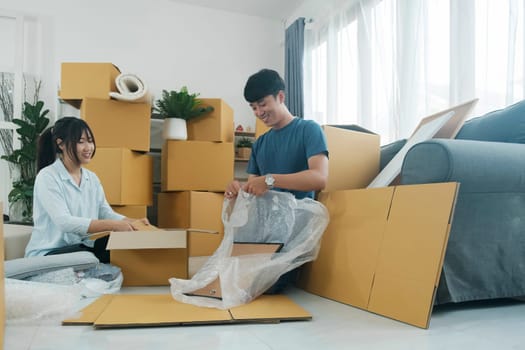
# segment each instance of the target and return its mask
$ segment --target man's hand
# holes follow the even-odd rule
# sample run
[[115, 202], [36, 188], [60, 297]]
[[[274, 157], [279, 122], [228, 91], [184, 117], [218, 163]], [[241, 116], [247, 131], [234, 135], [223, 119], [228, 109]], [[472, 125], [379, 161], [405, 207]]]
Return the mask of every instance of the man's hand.
[[265, 176], [251, 176], [243, 187], [243, 191], [247, 192], [248, 193], [253, 194], [256, 196], [261, 196], [265, 194], [268, 190], [268, 186], [266, 184], [265, 180]]

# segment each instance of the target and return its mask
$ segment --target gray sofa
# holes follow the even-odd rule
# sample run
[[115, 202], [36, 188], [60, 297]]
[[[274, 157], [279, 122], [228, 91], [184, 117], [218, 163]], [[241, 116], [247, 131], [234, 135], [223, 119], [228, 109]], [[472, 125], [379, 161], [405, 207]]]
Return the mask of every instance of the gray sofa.
[[[405, 156], [400, 175], [400, 184], [417, 184], [455, 181], [460, 183], [460, 187], [443, 268], [436, 299], [436, 304], [521, 296], [525, 295], [525, 100], [506, 108], [466, 122], [455, 139], [434, 139], [414, 145]], [[404, 143], [400, 141], [383, 148], [381, 165], [383, 166]]]

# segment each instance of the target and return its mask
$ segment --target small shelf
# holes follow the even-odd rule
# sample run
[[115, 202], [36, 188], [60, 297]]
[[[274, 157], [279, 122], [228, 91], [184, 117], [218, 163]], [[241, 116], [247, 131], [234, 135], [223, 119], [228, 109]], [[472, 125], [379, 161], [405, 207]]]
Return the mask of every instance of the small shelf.
[[240, 136], [251, 137], [255, 137], [255, 132], [236, 131], [234, 132], [235, 136]]
[[248, 162], [249, 160], [249, 158], [235, 158], [234, 161], [239, 162]]

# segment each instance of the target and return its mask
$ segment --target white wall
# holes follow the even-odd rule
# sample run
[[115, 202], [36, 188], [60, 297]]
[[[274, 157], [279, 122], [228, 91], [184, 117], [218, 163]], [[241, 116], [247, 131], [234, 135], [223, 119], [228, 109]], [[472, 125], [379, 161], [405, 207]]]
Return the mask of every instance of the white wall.
[[[262, 68], [272, 68], [284, 75], [284, 25], [279, 21], [179, 3], [167, 0], [92, 0], [88, 1], [72, 0], [1, 0], [0, 11], [14, 11], [38, 17], [41, 26], [39, 58], [39, 67], [33, 67], [31, 71], [40, 72], [44, 85], [41, 96], [54, 117], [60, 107], [56, 100], [60, 81], [60, 62], [113, 62], [123, 71], [137, 74], [147, 83], [155, 96], [160, 96], [162, 89], [177, 89], [185, 85], [193, 92], [199, 92], [201, 97], [222, 98], [234, 109], [235, 125], [241, 124], [245, 127], [255, 128], [255, 118], [241, 93], [248, 76]], [[7, 189], [0, 187], [0, 198], [7, 199]]]
[[[44, 69], [45, 98], [55, 98], [59, 83], [60, 62], [113, 62], [123, 71], [137, 74], [145, 80], [155, 95], [159, 96], [162, 89], [178, 89], [185, 84], [191, 92], [200, 92], [202, 97], [212, 97], [223, 98], [234, 110], [236, 123], [255, 128], [255, 121], [251, 111], [242, 96], [242, 89], [249, 75], [264, 67], [273, 68], [284, 74], [284, 25], [278, 21], [179, 3], [167, 0], [92, 0], [88, 1], [70, 0], [1, 0], [0, 9], [20, 11], [41, 17], [44, 23], [42, 40], [45, 44], [42, 60], [45, 64]], [[45, 101], [52, 105], [55, 101]]]

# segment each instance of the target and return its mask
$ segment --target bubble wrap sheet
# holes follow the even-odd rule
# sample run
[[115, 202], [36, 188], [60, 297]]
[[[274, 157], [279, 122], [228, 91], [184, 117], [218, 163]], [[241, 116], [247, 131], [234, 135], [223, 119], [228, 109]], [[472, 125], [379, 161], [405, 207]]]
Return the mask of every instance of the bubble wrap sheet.
[[[171, 292], [175, 300], [195, 305], [225, 309], [247, 303], [259, 296], [276, 282], [281, 275], [302, 265], [316, 258], [320, 247], [320, 240], [329, 220], [328, 211], [322, 204], [309, 198], [298, 200], [290, 193], [269, 191], [263, 196], [258, 197], [242, 192], [233, 200], [225, 199], [222, 211], [222, 217], [225, 231], [223, 241], [217, 250], [190, 280], [170, 278]], [[231, 253], [234, 242], [285, 243], [279, 253], [245, 255], [232, 257]], [[222, 295], [222, 299], [186, 295], [206, 286], [219, 276]]]

